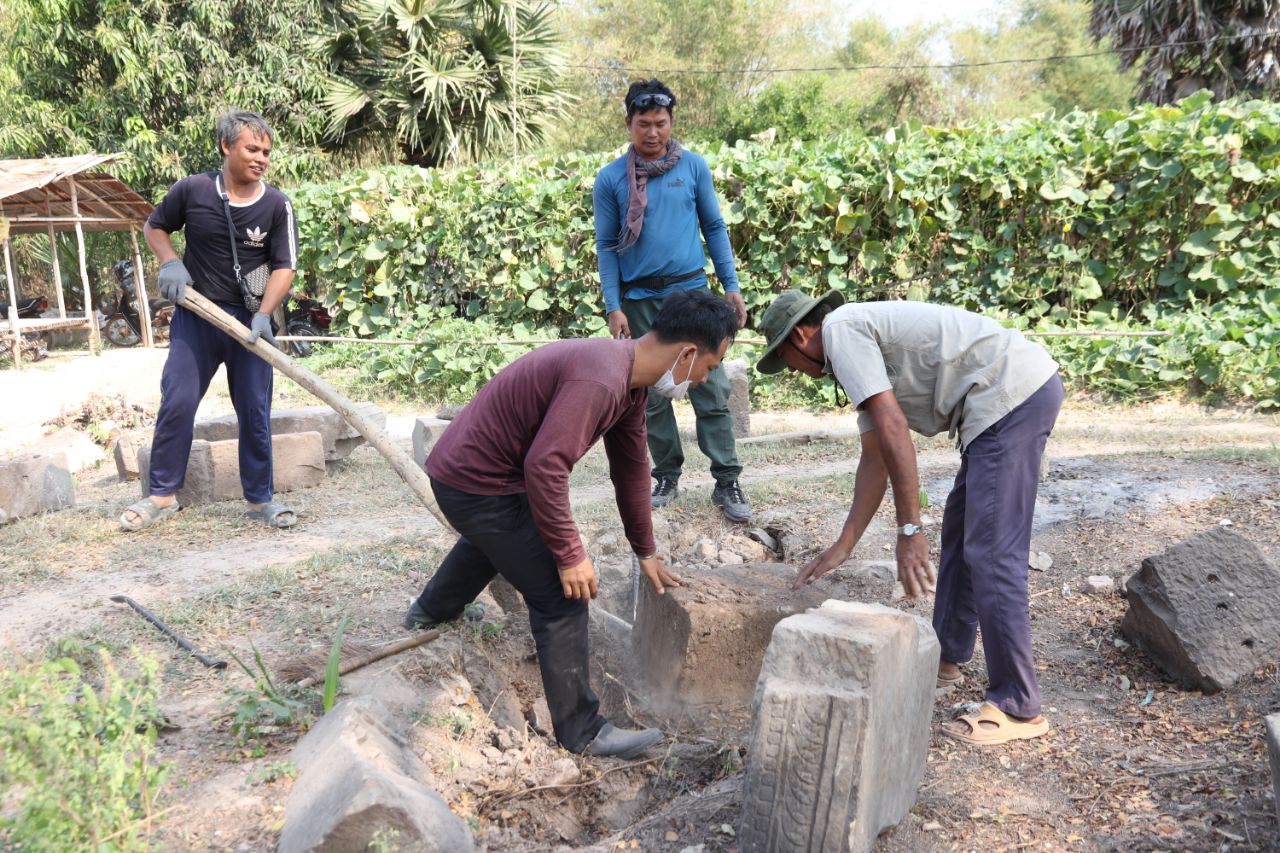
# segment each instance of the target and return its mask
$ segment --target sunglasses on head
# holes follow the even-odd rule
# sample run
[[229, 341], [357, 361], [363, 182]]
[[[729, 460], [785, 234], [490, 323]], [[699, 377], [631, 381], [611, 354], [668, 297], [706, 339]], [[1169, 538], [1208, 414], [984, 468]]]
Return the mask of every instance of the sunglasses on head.
[[631, 101], [629, 108], [631, 112], [648, 109], [654, 107], [671, 108], [674, 100], [671, 96], [659, 93], [646, 93], [638, 96]]

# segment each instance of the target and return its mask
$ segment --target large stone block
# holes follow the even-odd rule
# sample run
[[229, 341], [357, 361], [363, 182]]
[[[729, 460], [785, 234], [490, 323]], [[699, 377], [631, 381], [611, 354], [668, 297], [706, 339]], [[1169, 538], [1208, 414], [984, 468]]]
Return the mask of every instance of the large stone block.
[[1269, 751], [1271, 773], [1273, 792], [1273, 805], [1277, 814], [1277, 820], [1280, 821], [1280, 713], [1267, 716], [1264, 720]]
[[61, 453], [65, 456], [68, 470], [75, 474], [83, 469], [98, 466], [105, 458], [105, 454], [101, 447], [87, 434], [73, 427], [64, 427], [41, 440], [37, 452], [45, 455]]
[[750, 370], [745, 360], [737, 359], [723, 362], [720, 367], [725, 371], [730, 383], [730, 392], [728, 404], [732, 418], [735, 438], [747, 438], [750, 434]]
[[1147, 652], [1161, 669], [1185, 687], [1210, 693], [1229, 688], [1263, 664], [1280, 657], [1280, 570], [1249, 540], [1227, 528], [1216, 527], [1144, 560], [1140, 570], [1126, 581], [1125, 588], [1129, 606], [1120, 627], [1126, 637]]
[[0, 462], [0, 524], [40, 513], [75, 507], [75, 484], [64, 452], [51, 453], [30, 453]]
[[880, 605], [829, 601], [817, 609], [782, 620], [774, 630], [757, 684], [743, 798], [742, 853], [862, 853], [873, 849], [878, 834], [896, 825], [914, 805], [926, 762], [940, 644], [924, 619]]
[[[238, 440], [208, 441], [197, 439], [192, 442], [184, 484], [177, 494], [178, 502], [185, 506], [221, 501], [243, 499], [243, 489], [240, 478]], [[274, 491], [279, 493], [317, 485], [324, 479], [326, 472], [323, 440], [318, 432], [301, 432], [273, 436], [272, 446]], [[149, 495], [150, 446], [145, 446], [138, 451], [141, 487], [144, 496]]]
[[412, 443], [414, 459], [419, 468], [423, 467], [429, 454], [435, 443], [449, 425], [450, 421], [428, 416], [420, 416], [415, 419], [412, 434]]
[[[322, 437], [326, 461], [334, 462], [345, 458], [365, 440], [345, 419], [334, 410], [325, 406], [290, 409], [278, 409], [271, 411], [272, 436], [317, 431]], [[233, 414], [199, 421], [195, 424], [194, 438], [212, 442], [235, 440], [240, 436], [237, 417]], [[375, 403], [358, 403], [356, 409], [381, 429], [385, 429], [386, 416]]]
[[791, 591], [796, 569], [780, 564], [761, 563], [717, 567], [686, 573], [687, 585], [657, 596], [649, 582], [640, 580], [634, 634], [636, 664], [641, 678], [650, 692], [650, 702], [662, 712], [676, 713], [690, 706], [715, 705], [725, 710], [748, 708], [774, 627], [781, 619], [822, 602], [826, 596], [811, 587]]
[[364, 851], [370, 849], [392, 849], [420, 851], [424, 853], [467, 853], [475, 848], [465, 821], [452, 813], [443, 799], [423, 782], [427, 770], [400, 737], [379, 722], [388, 713], [375, 702], [357, 699], [343, 701], [310, 730], [290, 754], [298, 771], [286, 805], [285, 822], [277, 850], [283, 853]]

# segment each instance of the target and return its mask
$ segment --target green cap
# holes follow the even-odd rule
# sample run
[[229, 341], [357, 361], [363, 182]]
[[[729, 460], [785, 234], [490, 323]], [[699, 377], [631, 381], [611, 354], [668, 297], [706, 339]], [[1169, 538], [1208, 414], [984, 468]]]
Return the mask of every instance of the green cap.
[[814, 299], [797, 290], [790, 290], [778, 296], [765, 312], [760, 327], [767, 341], [767, 348], [756, 364], [756, 370], [764, 374], [779, 373], [786, 365], [777, 349], [788, 336], [797, 323], [819, 304], [828, 304], [834, 309], [845, 302], [839, 291], [832, 290], [820, 299]]

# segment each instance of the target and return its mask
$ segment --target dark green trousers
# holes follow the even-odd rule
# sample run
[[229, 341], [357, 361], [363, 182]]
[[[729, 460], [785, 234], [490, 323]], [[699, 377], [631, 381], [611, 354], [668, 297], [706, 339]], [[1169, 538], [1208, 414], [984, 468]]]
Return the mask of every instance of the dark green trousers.
[[[732, 418], [728, 405], [730, 389], [728, 377], [723, 370], [717, 369], [709, 374], [706, 382], [689, 390], [688, 397], [696, 416], [696, 433], [700, 449], [711, 461], [710, 470], [717, 483], [738, 479], [742, 469], [736, 454]], [[648, 446], [653, 463], [652, 474], [654, 478], [665, 477], [678, 480], [682, 471], [684, 455], [671, 400], [651, 391], [648, 396], [647, 417]], [[638, 338], [648, 332], [661, 306], [662, 299], [624, 299], [621, 304], [633, 338]], [[676, 381], [682, 381], [684, 377], [677, 374]]]

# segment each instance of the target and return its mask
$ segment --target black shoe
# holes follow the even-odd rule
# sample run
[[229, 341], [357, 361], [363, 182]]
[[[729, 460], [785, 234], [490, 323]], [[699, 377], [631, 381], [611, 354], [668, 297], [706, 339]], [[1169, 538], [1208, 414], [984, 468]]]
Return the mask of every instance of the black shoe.
[[750, 520], [752, 513], [749, 501], [736, 480], [717, 484], [712, 494], [712, 502], [721, 508], [722, 512], [727, 519], [733, 522], [745, 522]]
[[653, 509], [659, 509], [669, 505], [679, 492], [677, 479], [658, 477], [652, 495], [651, 504]]
[[[405, 629], [410, 630], [435, 628], [441, 623], [432, 621], [427, 615], [419, 600], [415, 600], [404, 617], [402, 624]], [[463, 610], [459, 618], [468, 622], [478, 622], [483, 620], [485, 615], [485, 609], [483, 605], [477, 602], [470, 602]]]
[[650, 728], [639, 730], [620, 729], [606, 722], [602, 729], [584, 751], [588, 755], [600, 757], [610, 756], [626, 760], [633, 759], [644, 753], [647, 749], [663, 740], [664, 734], [659, 730]]

